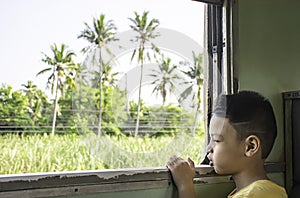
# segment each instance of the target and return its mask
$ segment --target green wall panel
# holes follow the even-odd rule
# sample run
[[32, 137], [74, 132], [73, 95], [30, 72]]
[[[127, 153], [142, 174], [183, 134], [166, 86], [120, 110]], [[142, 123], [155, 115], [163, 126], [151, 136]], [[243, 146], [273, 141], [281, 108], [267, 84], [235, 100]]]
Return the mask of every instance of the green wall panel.
[[238, 74], [240, 90], [255, 90], [260, 92], [270, 99], [274, 107], [277, 119], [278, 129], [278, 137], [274, 148], [267, 161], [278, 162], [283, 161], [284, 148], [283, 145], [283, 102], [280, 94], [285, 91], [300, 89], [300, 47], [300, 41], [299, 37], [300, 33], [300, 1], [290, 0], [238, 0], [238, 14], [239, 20], [237, 41], [239, 50], [238, 65]]
[[[74, 198], [121, 198], [119, 197], [126, 198], [160, 198], [177, 198], [178, 196], [176, 189], [174, 187], [170, 187], [168, 188], [140, 190], [132, 191], [114, 192], [85, 195], [75, 196], [71, 196]], [[234, 183], [217, 183], [215, 184], [197, 184], [196, 183], [195, 188], [197, 195], [197, 197], [204, 197], [215, 198], [226, 197], [234, 188]]]

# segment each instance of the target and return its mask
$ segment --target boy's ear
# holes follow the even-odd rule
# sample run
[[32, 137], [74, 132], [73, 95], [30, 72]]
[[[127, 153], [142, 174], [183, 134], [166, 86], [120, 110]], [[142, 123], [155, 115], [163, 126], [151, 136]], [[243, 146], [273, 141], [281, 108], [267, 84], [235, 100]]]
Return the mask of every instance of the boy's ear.
[[245, 140], [245, 156], [250, 157], [251, 157], [258, 153], [260, 149], [261, 145], [260, 144], [260, 139], [255, 135], [252, 135], [248, 136]]

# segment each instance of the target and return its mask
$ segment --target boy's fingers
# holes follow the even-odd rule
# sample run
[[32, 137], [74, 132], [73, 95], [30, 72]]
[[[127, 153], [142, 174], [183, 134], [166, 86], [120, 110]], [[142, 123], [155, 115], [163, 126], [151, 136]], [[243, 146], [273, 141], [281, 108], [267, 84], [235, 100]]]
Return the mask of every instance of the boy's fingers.
[[174, 155], [175, 156], [173, 156], [168, 160], [167, 165], [168, 168], [172, 168], [174, 166], [176, 158], [178, 157]]
[[176, 155], [172, 156], [168, 161], [167, 164], [167, 168], [171, 168], [172, 170], [173, 166], [175, 166], [178, 161], [183, 159], [179, 157], [178, 157]]

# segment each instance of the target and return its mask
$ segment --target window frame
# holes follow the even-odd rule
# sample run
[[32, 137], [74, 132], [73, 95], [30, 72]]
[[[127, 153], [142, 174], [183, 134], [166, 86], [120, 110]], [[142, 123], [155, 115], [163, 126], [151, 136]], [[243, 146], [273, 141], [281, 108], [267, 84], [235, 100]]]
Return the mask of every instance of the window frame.
[[210, 5], [217, 5], [222, 6], [224, 4], [224, 0], [193, 0], [196, 1], [206, 3]]
[[205, 86], [205, 102], [204, 106], [205, 112], [205, 122], [206, 142], [206, 146], [210, 139], [208, 132], [209, 124], [216, 101], [220, 94], [230, 94], [237, 93], [238, 89], [238, 81], [237, 72], [234, 66], [236, 64], [236, 60], [233, 55], [233, 51], [236, 43], [234, 42], [233, 35], [236, 35], [236, 30], [234, 24], [236, 23], [234, 15], [236, 15], [236, 5], [234, 5], [233, 1], [227, 0], [214, 1], [206, 0], [197, 0], [195, 1], [207, 2], [211, 2], [206, 5], [205, 38], [205, 48], [207, 53], [205, 57], [206, 82]]
[[[18, 175], [0, 175], [0, 197], [14, 197], [28, 195], [31, 197], [39, 197], [64, 196], [77, 195], [91, 193], [99, 193], [121, 191], [137, 190], [159, 188], [169, 188], [172, 184], [170, 173], [167, 168], [157, 167], [159, 168], [139, 169], [134, 168], [128, 169], [92, 171], [82, 171], [49, 173], [33, 173]], [[195, 0], [205, 3], [205, 43], [204, 48], [207, 53], [204, 57], [205, 69], [204, 97], [205, 99], [204, 103], [206, 140], [206, 145], [209, 140], [209, 136], [207, 132], [209, 122], [214, 103], [217, 97], [220, 93], [231, 93], [237, 90], [233, 85], [233, 68], [231, 50], [230, 48], [232, 39], [230, 39], [232, 24], [230, 20], [231, 11], [229, 1], [217, 0]], [[215, 174], [212, 167], [205, 165], [200, 165], [195, 168], [197, 173], [194, 179], [194, 184], [232, 183], [231, 176], [220, 176]], [[269, 171], [274, 172], [283, 172], [282, 164], [269, 164]], [[132, 181], [136, 185], [131, 185]], [[226, 84], [224, 87], [224, 78]]]
[[[90, 195], [102, 193], [109, 193], [130, 191], [158, 189], [165, 188], [168, 192], [168, 194], [173, 195], [173, 190], [174, 190], [169, 170], [167, 168], [159, 167], [160, 168], [137, 169], [128, 169], [93, 171], [83, 171], [34, 174], [12, 175], [0, 175], [0, 197], [4, 198], [21, 197], [50, 197], [67, 196]], [[219, 176], [214, 173], [213, 168], [207, 165], [201, 165], [196, 167], [196, 174], [194, 178], [194, 185], [200, 185], [225, 184], [226, 186], [233, 187], [234, 185], [230, 175]], [[266, 173], [278, 173], [283, 172], [285, 168], [284, 163], [270, 163], [265, 165]]]
[[[169, 188], [172, 184], [170, 173], [167, 168], [159, 167], [157, 168], [123, 169], [113, 170], [69, 172], [33, 174], [9, 175], [4, 175], [0, 176], [0, 197], [17, 197], [26, 194], [30, 191], [30, 197], [46, 197], [78, 195], [88, 194], [103, 193], [121, 191], [126, 191], [141, 190], [157, 188]], [[196, 167], [196, 175], [194, 181], [196, 183], [216, 183], [208, 178], [213, 172], [213, 168], [209, 166]], [[219, 176], [218, 182], [231, 182], [229, 176]]]

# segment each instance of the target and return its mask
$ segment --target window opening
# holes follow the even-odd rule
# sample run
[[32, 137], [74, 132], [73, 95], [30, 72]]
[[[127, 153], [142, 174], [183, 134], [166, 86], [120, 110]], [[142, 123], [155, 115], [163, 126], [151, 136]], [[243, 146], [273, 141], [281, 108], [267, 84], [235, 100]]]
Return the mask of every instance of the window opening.
[[[6, 25], [17, 24], [13, 27], [22, 27], [23, 31], [22, 36], [15, 36], [17, 31], [9, 32], [11, 28], [1, 31], [1, 52], [5, 57], [1, 63], [20, 72], [12, 74], [10, 70], [1, 77], [3, 84], [0, 97], [3, 108], [0, 118], [1, 145], [5, 145], [2, 162], [9, 165], [0, 166], [0, 174], [78, 170], [120, 168], [152, 166], [164, 166], [166, 160], [173, 154], [179, 154], [185, 157], [190, 156], [198, 163], [204, 153], [198, 153], [204, 145], [204, 136], [203, 81], [203, 38], [204, 4], [191, 1], [187, 3], [183, 1], [158, 2], [161, 6], [136, 1], [121, 3], [122, 11], [108, 8], [97, 5], [100, 1], [77, 1], [70, 6], [66, 0], [58, 7], [52, 4], [33, 0], [31, 8], [26, 2], [16, 5], [8, 0], [1, 8], [1, 24]], [[153, 78], [142, 83], [142, 100], [139, 114], [137, 113], [138, 79], [140, 73], [141, 63], [137, 57], [138, 42], [134, 42], [136, 34], [134, 27], [139, 21], [135, 19], [147, 14], [148, 20], [157, 19], [161, 22], [157, 30], [161, 35], [149, 40], [160, 48], [160, 54], [152, 52], [152, 44], [146, 47], [144, 53], [144, 79]], [[94, 21], [101, 25], [101, 14], [105, 14], [104, 24], [109, 26], [110, 33], [116, 37], [115, 42], [105, 43], [100, 57], [99, 42], [93, 39]], [[175, 65], [174, 72], [164, 77], [169, 79], [166, 83], [167, 92], [162, 90], [161, 72], [170, 72]], [[29, 19], [19, 25], [17, 17], [22, 13]], [[198, 94], [197, 86], [192, 86], [200, 75], [201, 94]], [[21, 63], [10, 57], [13, 51], [20, 55]], [[137, 138], [135, 134], [137, 115], [140, 115]], [[170, 95], [171, 87], [176, 91], [164, 101], [162, 95]], [[82, 54], [80, 50], [87, 46], [90, 53]], [[184, 145], [198, 145], [188, 151]], [[99, 113], [100, 105], [100, 94], [102, 98], [102, 113]], [[112, 18], [119, 13], [123, 15], [122, 19]], [[195, 64], [201, 65], [194, 71], [190, 71]], [[197, 98], [201, 98], [201, 108], [197, 103]], [[166, 9], [170, 3], [175, 6], [171, 9]], [[118, 29], [114, 30], [110, 18]], [[22, 162], [19, 167], [15, 167], [18, 161]], [[48, 90], [44, 89], [49, 79]], [[98, 86], [102, 85], [102, 95]], [[40, 167], [43, 162], [48, 167]], [[113, 55], [107, 52], [108, 46]], [[53, 18], [53, 9], [57, 14]], [[74, 20], [78, 22], [77, 26], [73, 24]], [[130, 10], [125, 9], [130, 3]], [[100, 84], [99, 73], [102, 73]], [[65, 16], [59, 18], [61, 12]], [[157, 106], [149, 106], [153, 102]], [[71, 34], [64, 34], [70, 30]], [[64, 7], [68, 5], [69, 11]], [[165, 12], [161, 17], [160, 12]]]

